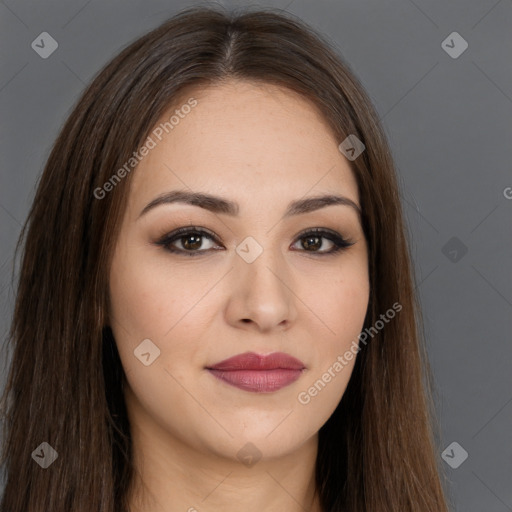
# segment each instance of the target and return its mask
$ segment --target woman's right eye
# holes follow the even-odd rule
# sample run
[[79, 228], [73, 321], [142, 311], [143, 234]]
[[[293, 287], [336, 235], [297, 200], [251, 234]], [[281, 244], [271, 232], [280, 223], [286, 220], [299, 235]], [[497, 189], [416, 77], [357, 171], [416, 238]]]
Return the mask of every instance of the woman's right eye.
[[[189, 256], [195, 256], [209, 251], [215, 248], [213, 246], [207, 247], [206, 249], [198, 250], [203, 247], [204, 239], [208, 239], [212, 242], [216, 241], [217, 239], [214, 235], [201, 228], [184, 227], [176, 230], [166, 235], [157, 242], [156, 243], [161, 246], [168, 252], [182, 254]], [[181, 247], [176, 247], [176, 244], [181, 245]]]

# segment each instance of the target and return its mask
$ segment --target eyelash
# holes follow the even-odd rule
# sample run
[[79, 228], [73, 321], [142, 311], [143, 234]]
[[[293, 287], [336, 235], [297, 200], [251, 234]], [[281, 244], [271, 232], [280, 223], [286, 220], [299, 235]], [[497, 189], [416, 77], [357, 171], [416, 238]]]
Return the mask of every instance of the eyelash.
[[[209, 239], [218, 244], [218, 238], [212, 233], [202, 228], [192, 227], [182, 227], [166, 235], [156, 242], [157, 245], [162, 246], [165, 251], [172, 253], [195, 257], [201, 254], [215, 249], [189, 251], [172, 247], [171, 244], [175, 241], [185, 237], [191, 234], [199, 235]], [[338, 252], [343, 251], [356, 243], [345, 239], [336, 232], [322, 228], [311, 228], [298, 235], [295, 243], [300, 240], [310, 236], [322, 238], [326, 238], [334, 243], [334, 247], [328, 251], [315, 251], [299, 250], [299, 252], [304, 252], [322, 256], [333, 255]]]

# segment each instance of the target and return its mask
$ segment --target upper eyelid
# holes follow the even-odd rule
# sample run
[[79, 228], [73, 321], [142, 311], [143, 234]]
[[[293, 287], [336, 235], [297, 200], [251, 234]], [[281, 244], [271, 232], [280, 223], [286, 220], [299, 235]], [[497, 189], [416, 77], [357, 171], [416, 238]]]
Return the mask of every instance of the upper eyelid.
[[[173, 236], [178, 235], [189, 232], [196, 233], [196, 232], [210, 236], [218, 240], [221, 238], [212, 231], [205, 227], [193, 226], [183, 226], [169, 231], [159, 238], [169, 238]], [[303, 229], [294, 237], [298, 237], [311, 232], [319, 231], [323, 231], [345, 238], [343, 234], [338, 232], [337, 230], [325, 227], [315, 226]]]

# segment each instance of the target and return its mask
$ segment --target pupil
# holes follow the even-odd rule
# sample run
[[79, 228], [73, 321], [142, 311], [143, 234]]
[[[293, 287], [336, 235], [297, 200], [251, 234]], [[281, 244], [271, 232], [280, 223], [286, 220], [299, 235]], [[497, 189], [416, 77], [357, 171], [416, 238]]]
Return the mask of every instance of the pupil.
[[[201, 244], [201, 236], [194, 235], [192, 234], [182, 238], [182, 242], [184, 247], [187, 249], [196, 249], [200, 248]], [[188, 243], [188, 240], [192, 240], [191, 239], [196, 241], [192, 241], [192, 244]], [[185, 243], [183, 243], [183, 240], [185, 240]]]
[[[312, 237], [306, 237], [305, 240], [306, 242], [304, 246], [306, 248], [315, 248], [317, 249], [321, 247], [321, 244], [320, 237], [316, 236]], [[309, 242], [313, 240], [315, 242]]]

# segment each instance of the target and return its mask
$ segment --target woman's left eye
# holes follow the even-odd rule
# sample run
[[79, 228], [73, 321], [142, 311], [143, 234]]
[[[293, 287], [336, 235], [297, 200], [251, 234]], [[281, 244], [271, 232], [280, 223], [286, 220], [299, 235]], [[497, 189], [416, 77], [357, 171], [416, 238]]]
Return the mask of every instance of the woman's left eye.
[[[217, 245], [215, 248], [211, 246], [204, 249], [203, 244], [203, 239], [207, 239], [211, 242], [218, 242], [217, 236], [203, 228], [190, 227], [186, 227], [175, 230], [165, 236], [155, 243], [161, 246], [168, 252], [182, 254], [189, 256], [195, 256], [209, 251], [222, 249], [222, 245]], [[336, 253], [347, 248], [355, 243], [345, 239], [341, 235], [334, 231], [323, 228], [312, 228], [300, 234], [292, 247], [298, 244], [308, 252], [315, 254], [325, 255]], [[325, 247], [325, 240], [329, 241], [331, 248], [326, 250]], [[177, 242], [181, 247], [175, 247]]]
[[[311, 252], [321, 254], [332, 254], [343, 250], [356, 243], [342, 237], [341, 235], [334, 231], [323, 228], [313, 228], [299, 235], [297, 242], [294, 244], [301, 243], [302, 247], [307, 248], [306, 252]], [[323, 240], [328, 240], [331, 246], [331, 250], [308, 250], [311, 249], [320, 249], [325, 246]]]

